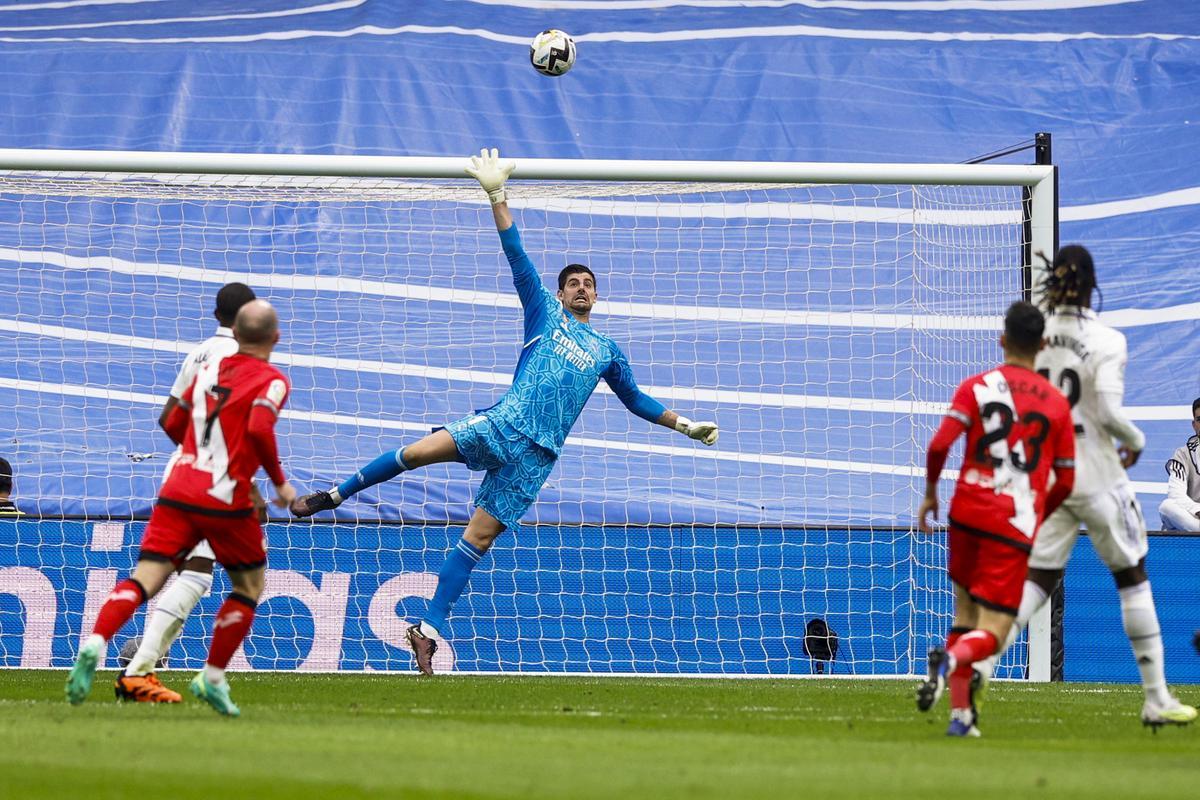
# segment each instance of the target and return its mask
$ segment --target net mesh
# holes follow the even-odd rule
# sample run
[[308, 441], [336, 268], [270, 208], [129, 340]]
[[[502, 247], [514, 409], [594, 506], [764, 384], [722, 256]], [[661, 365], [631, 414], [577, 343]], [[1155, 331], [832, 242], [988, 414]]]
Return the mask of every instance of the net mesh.
[[[527, 249], [549, 285], [566, 262], [588, 263], [598, 276], [601, 299], [592, 323], [624, 348], [642, 389], [691, 419], [716, 419], [721, 443], [712, 450], [630, 415], [601, 382], [521, 530], [506, 532], [474, 574], [451, 619], [438, 667], [464, 670], [762, 674], [808, 674], [818, 668], [803, 650], [805, 624], [821, 617], [839, 634], [840, 652], [827, 672], [865, 675], [914, 673], [948, 626], [952, 600], [944, 574], [944, 537], [913, 534], [911, 516], [923, 478], [923, 450], [957, 382], [996, 360], [999, 317], [1020, 292], [1025, 222], [1019, 188], [513, 181], [509, 197]], [[483, 193], [466, 181], [11, 172], [0, 174], [0, 325], [9, 343], [0, 367], [0, 403], [14, 410], [12, 432], [2, 451], [15, 466], [18, 504], [31, 516], [87, 519], [0, 522], [0, 663], [10, 666], [44, 658], [29, 634], [50, 595], [56, 607], [47, 664], [64, 665], [107, 590], [130, 565], [148, 515], [171, 447], [155, 420], [185, 353], [214, 332], [213, 296], [229, 280], [245, 281], [280, 310], [284, 337], [274, 359], [294, 387], [278, 430], [285, 467], [301, 490], [325, 488], [376, 456], [496, 401], [507, 386], [522, 345], [521, 311]], [[271, 524], [269, 589], [240, 664], [273, 669], [409, 669], [402, 628], [422, 612], [445, 554], [461, 532], [479, 476], [442, 464], [369, 489], [338, 509], [335, 521]], [[202, 663], [212, 614], [228, 584], [219, 569], [217, 584], [172, 650], [173, 666]]]

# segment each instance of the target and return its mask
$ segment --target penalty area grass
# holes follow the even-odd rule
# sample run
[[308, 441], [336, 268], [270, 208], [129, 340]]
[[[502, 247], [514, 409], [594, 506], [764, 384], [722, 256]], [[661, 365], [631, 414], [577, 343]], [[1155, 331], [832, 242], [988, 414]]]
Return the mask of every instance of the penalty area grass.
[[[186, 692], [191, 673], [161, 672], [164, 683], [186, 695], [182, 705], [159, 707], [113, 701], [113, 672], [100, 672], [87, 703], [73, 708], [62, 699], [66, 671], [4, 670], [0, 680], [0, 795], [15, 798], [340, 798], [757, 798], [926, 798], [943, 796], [951, 786], [971, 798], [1196, 797], [1200, 728], [1168, 728], [1155, 735], [1140, 725], [1140, 687], [1092, 684], [993, 684], [981, 713], [982, 740], [946, 739], [946, 702], [927, 715], [915, 711], [914, 681], [662, 679], [376, 675], [231, 674], [232, 695], [244, 714], [238, 719], [221, 718]], [[1197, 702], [1200, 687], [1178, 687], [1184, 701]]]

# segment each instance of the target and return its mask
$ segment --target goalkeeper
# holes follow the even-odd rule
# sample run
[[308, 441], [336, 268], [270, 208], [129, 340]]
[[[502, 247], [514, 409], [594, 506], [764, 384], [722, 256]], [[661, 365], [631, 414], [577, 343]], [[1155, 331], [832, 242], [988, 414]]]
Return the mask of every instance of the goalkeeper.
[[335, 508], [355, 493], [407, 471], [436, 463], [460, 461], [473, 471], [487, 471], [474, 500], [476, 508], [459, 543], [452, 549], [440, 571], [436, 591], [420, 624], [409, 627], [407, 635], [421, 673], [431, 675], [438, 637], [451, 608], [464, 589], [471, 572], [502, 531], [517, 525], [550, 474], [569, 431], [602, 377], [626, 407], [641, 418], [680, 432], [709, 446], [717, 443], [718, 429], [714, 422], [691, 422], [639, 390], [626, 357], [616, 343], [590, 326], [590, 314], [598, 296], [594, 273], [586, 265], [570, 264], [559, 273], [557, 295], [551, 293], [543, 284], [522, 243], [506, 201], [504, 184], [516, 164], [500, 161], [497, 151], [484, 149], [467, 170], [487, 193], [524, 313], [524, 342], [511, 387], [493, 407], [456, 421], [409, 446], [383, 454], [336, 487], [295, 499], [290, 508], [298, 518]]

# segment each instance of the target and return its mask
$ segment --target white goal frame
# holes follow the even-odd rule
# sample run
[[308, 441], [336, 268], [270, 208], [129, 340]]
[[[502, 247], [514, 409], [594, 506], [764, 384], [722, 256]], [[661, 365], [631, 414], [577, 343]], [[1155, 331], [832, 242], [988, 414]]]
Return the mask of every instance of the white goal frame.
[[[1029, 189], [1028, 253], [1053, 254], [1057, 243], [1057, 199], [1056, 168], [1052, 165], [768, 162], [658, 160], [654, 161], [517, 158], [512, 178], [534, 180], [652, 182], [676, 181], [718, 183], [785, 184], [875, 184], [908, 185], [1020, 186]], [[435, 157], [163, 152], [0, 149], [0, 170], [104, 173], [254, 175], [365, 178], [467, 179], [462, 157]], [[1029, 681], [1051, 680], [1050, 604], [1046, 604], [1029, 626]], [[1035, 295], [1045, 266], [1028, 262], [1031, 290]]]

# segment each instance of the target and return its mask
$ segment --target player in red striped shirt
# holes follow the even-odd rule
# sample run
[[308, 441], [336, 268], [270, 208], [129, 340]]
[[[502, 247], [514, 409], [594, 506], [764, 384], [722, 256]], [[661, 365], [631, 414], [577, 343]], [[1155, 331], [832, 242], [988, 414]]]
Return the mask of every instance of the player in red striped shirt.
[[926, 494], [917, 511], [921, 531], [930, 532], [929, 518], [938, 514], [938, 480], [952, 444], [964, 433], [968, 434], [964, 458], [949, 511], [949, 574], [955, 590], [955, 618], [944, 648], [933, 648], [928, 655], [929, 676], [917, 689], [917, 707], [924, 712], [933, 706], [949, 683], [952, 709], [948, 736], [978, 736], [970, 689], [973, 663], [993, 655], [1004, 640], [1018, 612], [1032, 546], [1038, 527], [1070, 494], [1074, 481], [1074, 431], [1069, 404], [1061, 392], [1033, 370], [1046, 324], [1040, 311], [1028, 302], [1016, 302], [1008, 309], [1000, 342], [1005, 357], [1002, 365], [962, 381], [928, 450]]
[[238, 352], [204, 364], [163, 425], [170, 438], [183, 448], [160, 489], [159, 498], [142, 539], [139, 559], [132, 576], [116, 586], [100, 610], [92, 633], [82, 646], [65, 688], [71, 704], [83, 703], [89, 693], [96, 668], [104, 656], [108, 641], [132, 616], [140, 605], [158, 592], [179, 563], [205, 538], [228, 573], [234, 588], [219, 610], [205, 668], [191, 681], [191, 692], [225, 715], [241, 714], [230, 698], [223, 671], [250, 628], [265, 583], [266, 541], [251, 499], [251, 480], [261, 465], [277, 490], [276, 504], [285, 508], [297, 494], [285, 477], [277, 452], [274, 425], [291, 389], [285, 376], [267, 361], [279, 338], [278, 319], [272, 306], [258, 299], [241, 307], [232, 329], [239, 345]]

